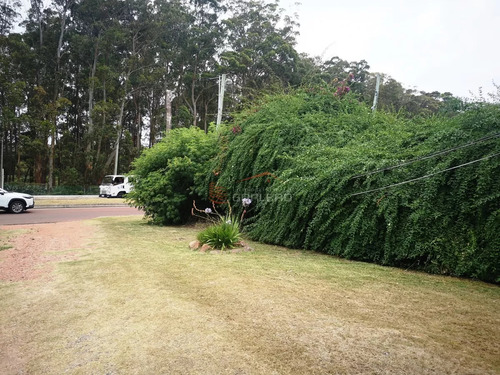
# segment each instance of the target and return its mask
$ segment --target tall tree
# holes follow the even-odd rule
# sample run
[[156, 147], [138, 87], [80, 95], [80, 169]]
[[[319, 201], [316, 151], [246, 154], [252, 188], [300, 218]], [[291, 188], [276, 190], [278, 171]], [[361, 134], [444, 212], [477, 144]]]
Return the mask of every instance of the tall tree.
[[297, 67], [299, 56], [295, 49], [297, 31], [296, 30], [297, 24], [292, 18], [283, 15], [278, 2], [268, 3], [261, 0], [251, 0], [237, 1], [229, 0], [228, 7], [231, 16], [224, 20], [225, 50], [221, 55], [221, 61], [224, 71], [235, 76], [236, 85], [240, 87], [243, 96], [254, 96], [258, 91], [276, 84], [282, 87], [299, 84], [300, 80], [298, 76]]
[[17, 0], [12, 1], [6, 0], [0, 0], [0, 36], [5, 36], [10, 33], [11, 30], [14, 25], [14, 23], [19, 15], [17, 11], [21, 6], [21, 2]]
[[200, 120], [199, 111], [200, 99], [205, 91], [206, 87], [204, 80], [208, 78], [214, 78], [214, 70], [216, 66], [216, 55], [222, 41], [221, 36], [222, 38], [219, 20], [219, 14], [223, 9], [220, 5], [218, 0], [191, 0], [192, 11], [190, 12], [191, 16], [191, 24], [188, 30], [185, 49], [181, 52], [184, 59], [183, 64], [185, 68], [184, 78], [182, 84], [185, 88], [183, 95], [184, 102], [189, 109], [192, 119], [192, 125], [197, 126]]

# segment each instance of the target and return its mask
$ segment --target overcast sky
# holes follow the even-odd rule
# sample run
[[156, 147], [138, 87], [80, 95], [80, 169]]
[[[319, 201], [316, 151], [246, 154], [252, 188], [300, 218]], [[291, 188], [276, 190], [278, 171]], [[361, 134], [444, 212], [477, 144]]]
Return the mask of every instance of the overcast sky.
[[450, 92], [459, 97], [470, 97], [470, 91], [477, 95], [480, 86], [485, 93], [495, 91], [491, 80], [500, 85], [500, 0], [301, 0], [301, 5], [295, 5], [295, 0], [280, 0], [289, 15], [295, 11], [299, 17], [300, 29], [297, 50], [313, 56], [322, 56], [324, 60], [336, 56], [349, 61], [365, 59], [370, 66], [370, 71], [388, 74], [408, 88], [429, 91]]

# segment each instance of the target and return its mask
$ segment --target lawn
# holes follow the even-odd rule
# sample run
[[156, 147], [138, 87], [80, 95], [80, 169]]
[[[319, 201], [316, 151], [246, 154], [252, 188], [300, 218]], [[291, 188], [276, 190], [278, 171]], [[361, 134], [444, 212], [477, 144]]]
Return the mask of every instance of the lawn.
[[[58, 262], [50, 275], [39, 279], [14, 282], [0, 281], [0, 373], [70, 374], [500, 374], [500, 287], [480, 282], [437, 276], [339, 259], [324, 255], [253, 243], [254, 251], [234, 254], [210, 254], [191, 251], [187, 244], [196, 237], [197, 227], [154, 227], [135, 217], [93, 219], [82, 224], [92, 228], [89, 243], [76, 251], [78, 256]], [[0, 245], [6, 246], [8, 232], [0, 234]], [[17, 369], [8, 365], [17, 362]]]
[[55, 197], [47, 198], [42, 196], [36, 198], [35, 203], [36, 207], [68, 206], [97, 206], [116, 205], [120, 205], [125, 204], [125, 198], [95, 198], [75, 196], [71, 199], [64, 197]]

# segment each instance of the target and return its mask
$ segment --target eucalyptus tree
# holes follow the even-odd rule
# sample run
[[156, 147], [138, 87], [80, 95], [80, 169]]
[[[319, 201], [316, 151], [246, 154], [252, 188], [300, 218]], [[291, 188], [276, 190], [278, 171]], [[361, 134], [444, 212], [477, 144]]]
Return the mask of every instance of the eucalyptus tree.
[[115, 89], [116, 101], [119, 105], [119, 113], [115, 124], [116, 140], [113, 147], [114, 156], [111, 152], [102, 170], [106, 171], [110, 163], [114, 159], [114, 171], [118, 172], [120, 149], [120, 141], [125, 130], [131, 133], [133, 138], [140, 138], [139, 132], [141, 112], [135, 112], [136, 121], [130, 119], [125, 112], [126, 105], [139, 97], [144, 85], [144, 74], [147, 57], [157, 38], [154, 28], [154, 23], [151, 17], [151, 4], [138, 0], [126, 0], [123, 4], [122, 13], [119, 19], [119, 25], [116, 30], [117, 42], [115, 56], [117, 64], [116, 68], [119, 73], [117, 82], [118, 86]]
[[17, 0], [12, 1], [4, 0], [0, 0], [0, 36], [5, 36], [9, 34], [18, 16], [19, 16], [18, 9], [21, 5], [21, 2]]
[[224, 71], [234, 76], [235, 83], [240, 89], [243, 96], [253, 96], [259, 91], [275, 85], [282, 87], [290, 85], [296, 85], [301, 81], [298, 72], [298, 66], [299, 56], [295, 48], [298, 24], [292, 18], [283, 14], [283, 10], [279, 8], [279, 2], [268, 3], [261, 0], [246, 0], [242, 1], [228, 0], [227, 3], [229, 16], [224, 20], [225, 50], [221, 55], [221, 61]]
[[188, 4], [180, 0], [165, 1], [159, 0], [153, 3], [150, 16], [155, 32], [154, 42], [149, 46], [148, 53], [145, 57], [144, 63], [145, 67], [142, 73], [142, 81], [144, 89], [142, 90], [142, 105], [148, 121], [147, 135], [150, 147], [161, 138], [162, 131], [166, 132], [172, 125], [171, 120], [167, 125], [167, 101], [171, 102], [172, 98], [178, 98], [174, 101], [178, 104], [183, 95], [184, 88], [182, 84], [185, 70], [184, 62], [186, 59], [182, 52], [187, 44], [189, 29], [191, 27], [192, 19], [189, 13]]
[[81, 96], [85, 97], [86, 109], [80, 116], [83, 122], [82, 137], [82, 146], [84, 165], [84, 183], [94, 183], [101, 178], [104, 173], [104, 163], [115, 155], [108, 146], [113, 142], [111, 122], [117, 121], [115, 117], [117, 99], [113, 95], [119, 85], [119, 75], [122, 70], [119, 57], [123, 48], [124, 31], [121, 23], [126, 11], [126, 2], [112, 0], [104, 2], [95, 0], [84, 0], [75, 8], [74, 13], [76, 31], [72, 39], [73, 53], [78, 70], [74, 76], [82, 75], [81, 80], [78, 85], [86, 94], [75, 95], [75, 101]]
[[217, 57], [218, 50], [221, 48], [222, 38], [220, 16], [225, 10], [221, 5], [219, 0], [189, 0], [188, 16], [191, 23], [186, 30], [184, 47], [180, 52], [180, 68], [183, 69], [182, 79], [179, 83], [179, 93], [182, 99], [182, 102], [189, 111], [191, 119], [191, 125], [196, 126], [200, 123], [200, 102], [209, 87], [214, 85], [207, 84], [206, 80], [216, 77]]
[[[0, 48], [2, 52], [0, 55], [0, 185], [2, 188], [6, 178], [8, 175], [13, 176], [15, 168], [15, 157], [17, 153], [18, 141], [21, 134], [21, 124], [19, 120], [19, 115], [24, 103], [24, 89], [26, 85], [20, 70], [18, 57], [24, 46], [18, 34], [7, 37], [0, 36]], [[5, 177], [1, 173], [5, 169]]]
[[0, 53], [1, 57], [0, 64], [0, 140], [0, 187], [3, 187], [4, 153], [5, 120], [3, 107], [4, 108], [6, 104], [6, 96], [9, 91], [7, 87], [11, 80], [5, 70], [9, 68], [7, 49], [8, 51], [8, 42], [7, 37], [18, 15], [16, 10], [20, 5], [20, 1], [9, 2], [4, 0], [0, 2]]
[[[30, 0], [31, 7], [28, 12], [29, 21], [25, 21], [25, 25], [31, 24], [32, 30], [38, 30], [38, 45], [33, 44], [33, 48], [41, 52], [44, 44], [44, 17], [43, 12], [44, 8], [43, 4], [43, 0]], [[37, 68], [36, 75], [36, 84], [40, 86], [41, 77], [42, 73], [42, 63], [40, 58], [40, 54], [37, 54], [36, 59]]]
[[54, 180], [54, 163], [56, 142], [59, 136], [58, 131], [58, 116], [65, 108], [69, 103], [64, 96], [63, 91], [64, 80], [62, 62], [63, 53], [67, 52], [68, 46], [65, 39], [71, 9], [77, 0], [53, 0], [53, 6], [56, 10], [57, 16], [54, 20], [59, 27], [57, 35], [57, 41], [55, 53], [55, 62], [53, 80], [52, 100], [49, 113], [51, 118], [50, 149], [48, 164], [48, 187], [49, 191], [52, 189]]

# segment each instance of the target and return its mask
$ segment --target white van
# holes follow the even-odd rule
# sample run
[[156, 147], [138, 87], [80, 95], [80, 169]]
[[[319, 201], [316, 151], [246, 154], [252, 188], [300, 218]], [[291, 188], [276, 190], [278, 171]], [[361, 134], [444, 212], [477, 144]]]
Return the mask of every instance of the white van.
[[106, 175], [103, 180], [99, 188], [99, 197], [116, 197], [120, 198], [123, 197], [130, 192], [133, 188], [131, 176], [119, 175]]

